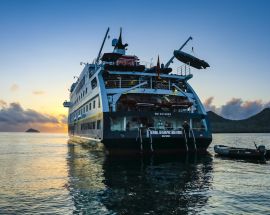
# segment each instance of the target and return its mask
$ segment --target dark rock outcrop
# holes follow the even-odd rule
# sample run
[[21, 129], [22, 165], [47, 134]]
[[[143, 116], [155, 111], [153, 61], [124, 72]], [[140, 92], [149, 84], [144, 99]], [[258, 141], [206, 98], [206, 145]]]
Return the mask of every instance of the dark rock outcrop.
[[208, 112], [208, 115], [213, 133], [270, 133], [270, 108], [266, 108], [263, 110], [255, 115], [243, 120], [234, 120], [226, 119], [211, 111]]
[[35, 133], [39, 133], [41, 132], [35, 129], [31, 128], [27, 130], [24, 132]]

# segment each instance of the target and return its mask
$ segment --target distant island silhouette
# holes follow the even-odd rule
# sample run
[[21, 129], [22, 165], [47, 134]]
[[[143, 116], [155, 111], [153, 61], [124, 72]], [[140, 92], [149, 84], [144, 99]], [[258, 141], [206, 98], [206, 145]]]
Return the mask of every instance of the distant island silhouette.
[[37, 130], [32, 128], [30, 128], [24, 132], [35, 133], [39, 133], [41, 132]]
[[246, 119], [240, 120], [234, 120], [226, 119], [211, 111], [207, 112], [213, 133], [270, 133], [270, 108], [265, 108], [265, 109], [258, 113]]

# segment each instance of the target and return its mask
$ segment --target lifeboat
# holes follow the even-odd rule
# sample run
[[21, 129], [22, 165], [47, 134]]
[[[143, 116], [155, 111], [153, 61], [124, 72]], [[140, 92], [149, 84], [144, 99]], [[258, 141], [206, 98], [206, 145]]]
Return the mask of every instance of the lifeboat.
[[193, 67], [199, 69], [207, 69], [205, 68], [210, 67], [210, 65], [206, 62], [205, 61], [195, 57], [182, 51], [176, 50], [174, 52], [174, 56], [180, 61]]

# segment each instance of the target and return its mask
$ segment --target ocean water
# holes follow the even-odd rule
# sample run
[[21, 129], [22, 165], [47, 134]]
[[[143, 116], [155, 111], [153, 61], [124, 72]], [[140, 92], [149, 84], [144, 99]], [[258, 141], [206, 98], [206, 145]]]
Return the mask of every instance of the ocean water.
[[270, 134], [214, 134], [214, 139], [209, 149], [209, 155], [201, 156], [193, 156], [161, 157], [120, 159], [106, 157], [102, 151], [87, 148], [86, 146], [68, 143], [68, 135], [62, 134], [0, 133], [0, 214], [148, 214], [270, 214], [270, 161], [263, 163], [255, 161], [232, 160], [216, 157], [213, 151], [213, 146], [217, 144], [234, 145], [246, 147], [254, 147], [253, 142], [266, 145], [270, 150]]

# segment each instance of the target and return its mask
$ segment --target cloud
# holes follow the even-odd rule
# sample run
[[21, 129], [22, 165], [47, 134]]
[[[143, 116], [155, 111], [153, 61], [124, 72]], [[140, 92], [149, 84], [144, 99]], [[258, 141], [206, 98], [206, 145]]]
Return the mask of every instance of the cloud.
[[40, 91], [36, 90], [38, 91], [33, 91], [33, 94], [36, 95], [42, 95], [46, 93], [44, 91]]
[[24, 131], [31, 127], [39, 129], [41, 129], [44, 131], [49, 131], [53, 132], [60, 131], [64, 131], [66, 127], [66, 124], [62, 123], [64, 122], [64, 115], [59, 117], [61, 119], [58, 119], [58, 117], [47, 114], [40, 113], [32, 109], [23, 109], [19, 103], [11, 103], [8, 105], [2, 100], [0, 100], [0, 104], [2, 103], [3, 104], [0, 109], [0, 131]]
[[61, 123], [66, 124], [67, 124], [67, 116], [63, 114], [62, 114], [60, 115], [59, 115]]
[[39, 113], [37, 111], [30, 109], [28, 109], [24, 110], [19, 103], [12, 103], [7, 107], [5, 107], [0, 110], [0, 120], [1, 122], [12, 123], [58, 123], [58, 121], [55, 117]]
[[217, 112], [217, 110], [216, 106], [212, 104], [214, 97], [210, 97], [206, 99], [204, 103], [204, 108], [205, 106], [206, 111], [210, 111]]
[[19, 86], [17, 84], [13, 84], [10, 88], [11, 93], [12, 92], [15, 92], [19, 90]]
[[7, 105], [7, 103], [5, 101], [1, 100], [0, 101], [0, 108], [8, 106]]
[[214, 98], [210, 97], [204, 102], [206, 110], [211, 110], [218, 114], [219, 114], [225, 118], [234, 120], [245, 119], [254, 115], [258, 113], [265, 108], [270, 107], [270, 102], [265, 103], [260, 100], [248, 101], [243, 101], [242, 99], [238, 98], [233, 98], [220, 107], [216, 107], [216, 106], [212, 104]]

